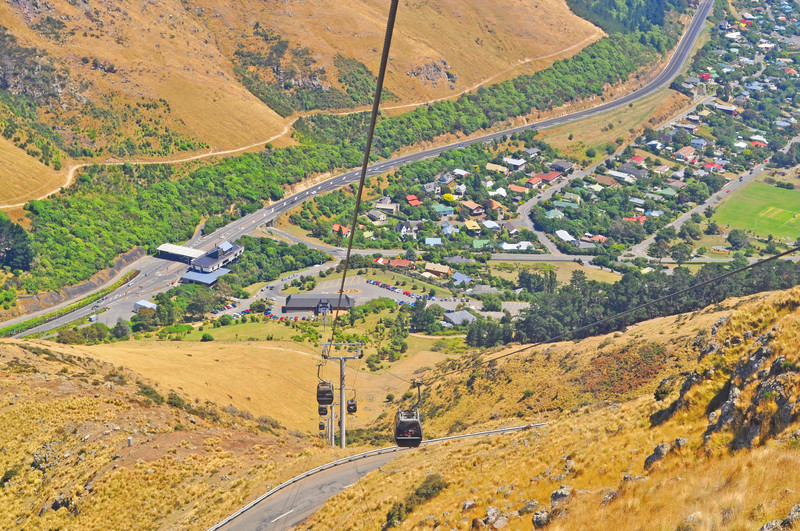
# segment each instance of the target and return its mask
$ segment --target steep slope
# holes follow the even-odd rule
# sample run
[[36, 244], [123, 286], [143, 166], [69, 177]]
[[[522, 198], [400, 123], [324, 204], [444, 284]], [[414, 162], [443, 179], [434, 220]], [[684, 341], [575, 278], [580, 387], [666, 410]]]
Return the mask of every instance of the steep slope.
[[331, 450], [322, 451], [313, 441], [289, 432], [269, 416], [255, 418], [248, 412], [199, 400], [196, 404], [176, 393], [149, 385], [133, 372], [87, 358], [82, 353], [56, 346], [52, 350], [46, 342], [0, 342], [0, 420], [4, 428], [0, 434], [0, 527], [27, 529], [193, 529], [206, 528], [278, 482], [331, 459]]
[[[589, 384], [609, 351], [597, 352], [597, 338], [549, 348], [551, 357], [562, 360], [575, 378], [549, 372], [546, 352], [495, 365], [495, 383], [483, 386], [474, 378], [472, 393], [447, 392], [449, 388], [463, 389], [470, 379], [461, 376], [427, 397], [427, 428], [451, 424], [453, 411], [462, 411], [452, 397], [469, 403], [467, 419], [501, 418], [487, 423], [492, 426], [547, 419], [548, 426], [516, 435], [432, 446], [404, 456], [333, 499], [303, 528], [328, 529], [331, 521], [346, 521], [348, 529], [375, 529], [382, 526], [410, 529], [416, 526], [519, 528], [548, 525], [550, 529], [640, 529], [643, 522], [656, 529], [758, 528], [772, 520], [800, 522], [796, 482], [800, 467], [800, 446], [798, 357], [800, 288], [754, 298], [748, 302], [728, 301], [725, 308], [687, 315], [672, 336], [674, 319], [661, 319], [635, 327], [619, 337], [610, 351], [625, 352], [645, 340], [664, 347], [671, 370], [656, 370], [652, 360], [636, 363], [652, 367], [638, 393], [605, 390], [590, 404], [541, 415], [522, 406], [538, 394], [551, 404]], [[619, 364], [602, 381], [616, 381], [641, 368]], [[447, 486], [440, 491], [431, 488], [430, 474], [438, 474]], [[519, 379], [533, 391], [520, 393]], [[581, 360], [587, 362], [591, 371], [581, 370]], [[516, 409], [519, 419], [508, 418]]]

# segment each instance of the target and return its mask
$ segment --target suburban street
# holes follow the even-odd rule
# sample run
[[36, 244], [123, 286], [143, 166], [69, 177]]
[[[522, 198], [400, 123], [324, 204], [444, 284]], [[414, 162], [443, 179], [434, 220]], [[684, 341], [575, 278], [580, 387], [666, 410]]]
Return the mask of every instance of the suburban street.
[[[669, 84], [682, 68], [699, 36], [712, 5], [712, 0], [703, 0], [667, 65], [655, 78], [642, 88], [619, 98], [594, 107], [527, 125], [516, 127], [378, 162], [368, 168], [367, 175], [375, 175], [411, 162], [435, 157], [444, 152], [480, 142], [489, 142], [507, 135], [533, 128], [546, 128], [578, 120], [624, 106], [656, 91]], [[100, 307], [107, 307], [107, 312], [99, 321], [112, 325], [118, 317], [131, 318], [134, 303], [139, 300], [152, 298], [156, 293], [169, 289], [188, 268], [184, 265], [150, 256], [146, 256], [127, 266], [109, 285], [127, 271], [139, 269], [140, 273], [134, 281], [118, 289], [101, 302]], [[204, 236], [198, 234], [182, 245], [207, 252], [223, 241], [234, 241], [241, 236], [251, 232], [260, 225], [269, 223], [301, 202], [309, 199], [319, 193], [331, 191], [358, 181], [361, 169], [354, 169], [321, 182], [273, 203], [258, 211], [234, 221], [211, 234]], [[29, 331], [19, 336], [47, 331], [77, 319], [88, 317], [98, 309], [88, 306]], [[3, 322], [1, 326], [10, 326], [33, 317], [49, 313], [75, 302], [71, 300], [45, 310]], [[537, 255], [538, 260], [564, 260], [571, 261], [576, 258], [558, 254]], [[526, 255], [509, 254], [507, 259], [520, 260]]]

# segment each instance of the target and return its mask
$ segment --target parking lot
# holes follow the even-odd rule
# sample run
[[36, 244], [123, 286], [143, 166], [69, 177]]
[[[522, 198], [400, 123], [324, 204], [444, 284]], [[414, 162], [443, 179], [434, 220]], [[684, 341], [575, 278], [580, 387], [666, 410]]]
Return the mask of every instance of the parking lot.
[[[482, 301], [465, 296], [459, 297], [451, 296], [443, 297], [426, 295], [419, 292], [413, 292], [406, 286], [396, 286], [360, 276], [346, 278], [344, 292], [354, 299], [357, 305], [362, 305], [372, 300], [382, 297], [391, 298], [401, 305], [414, 305], [420, 300], [425, 299], [427, 305], [439, 305], [447, 312], [455, 311], [459, 305], [478, 311], [483, 311]], [[217, 308], [212, 312], [215, 317], [227, 314], [234, 318], [238, 318], [249, 313], [249, 307], [255, 300], [263, 299], [268, 307], [268, 314], [275, 319], [307, 320], [313, 318], [313, 314], [308, 311], [294, 311], [284, 312], [282, 308], [287, 298], [279, 290], [283, 283], [292, 277], [287, 277], [262, 288], [253, 298], [232, 302], [223, 307]], [[314, 289], [303, 294], [337, 294], [341, 286], [341, 279], [321, 280]], [[503, 302], [503, 308], [516, 315], [529, 304], [521, 302]], [[491, 312], [492, 318], [499, 318], [499, 312]]]

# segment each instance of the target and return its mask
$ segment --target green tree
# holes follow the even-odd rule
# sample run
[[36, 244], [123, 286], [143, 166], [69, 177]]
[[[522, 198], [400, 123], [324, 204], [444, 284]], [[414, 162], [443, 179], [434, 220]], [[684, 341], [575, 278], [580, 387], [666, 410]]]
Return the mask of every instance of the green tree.
[[675, 262], [680, 266], [691, 258], [692, 250], [690, 246], [684, 243], [677, 243], [670, 248], [670, 255]]
[[732, 229], [728, 235], [727, 240], [733, 250], [739, 250], [745, 248], [749, 243], [749, 238], [747, 234], [744, 230], [740, 229]]
[[113, 328], [111, 333], [114, 338], [120, 339], [129, 336], [131, 332], [131, 328], [127, 321], [119, 317], [116, 324]]

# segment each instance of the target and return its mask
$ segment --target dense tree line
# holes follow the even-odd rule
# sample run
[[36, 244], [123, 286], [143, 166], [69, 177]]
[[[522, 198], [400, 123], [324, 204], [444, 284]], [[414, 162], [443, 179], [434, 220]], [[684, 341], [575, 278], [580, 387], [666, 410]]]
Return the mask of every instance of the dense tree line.
[[16, 270], [27, 271], [30, 267], [34, 254], [31, 244], [31, 236], [19, 225], [12, 222], [4, 212], [0, 212], [0, 267], [10, 270]]
[[624, 33], [634, 31], [649, 31], [654, 26], [664, 26], [667, 11], [674, 9], [682, 10], [687, 6], [688, 2], [684, 0], [568, 0], [569, 7], [575, 14], [590, 21], [599, 26], [609, 33], [616, 32]]
[[[646, 274], [636, 271], [626, 273], [618, 283], [611, 284], [587, 279], [583, 272], [575, 272], [570, 282], [551, 292], [544, 288], [545, 280], [538, 281], [531, 287], [542, 287], [541, 291], [534, 294], [529, 308], [524, 310], [514, 327], [514, 339], [521, 342], [540, 342], [658, 299], [666, 295], [704, 282], [747, 264], [745, 258], [737, 257], [733, 262], [706, 264], [693, 276], [687, 268], [679, 267], [670, 276], [658, 270]], [[647, 319], [693, 311], [729, 298], [749, 295], [763, 291], [787, 289], [800, 284], [800, 264], [780, 259], [696, 289], [674, 299], [668, 300], [603, 324], [592, 327], [574, 336], [579, 337], [608, 333]], [[492, 346], [503, 337], [501, 333], [479, 335], [474, 331], [467, 336], [474, 346]]]

